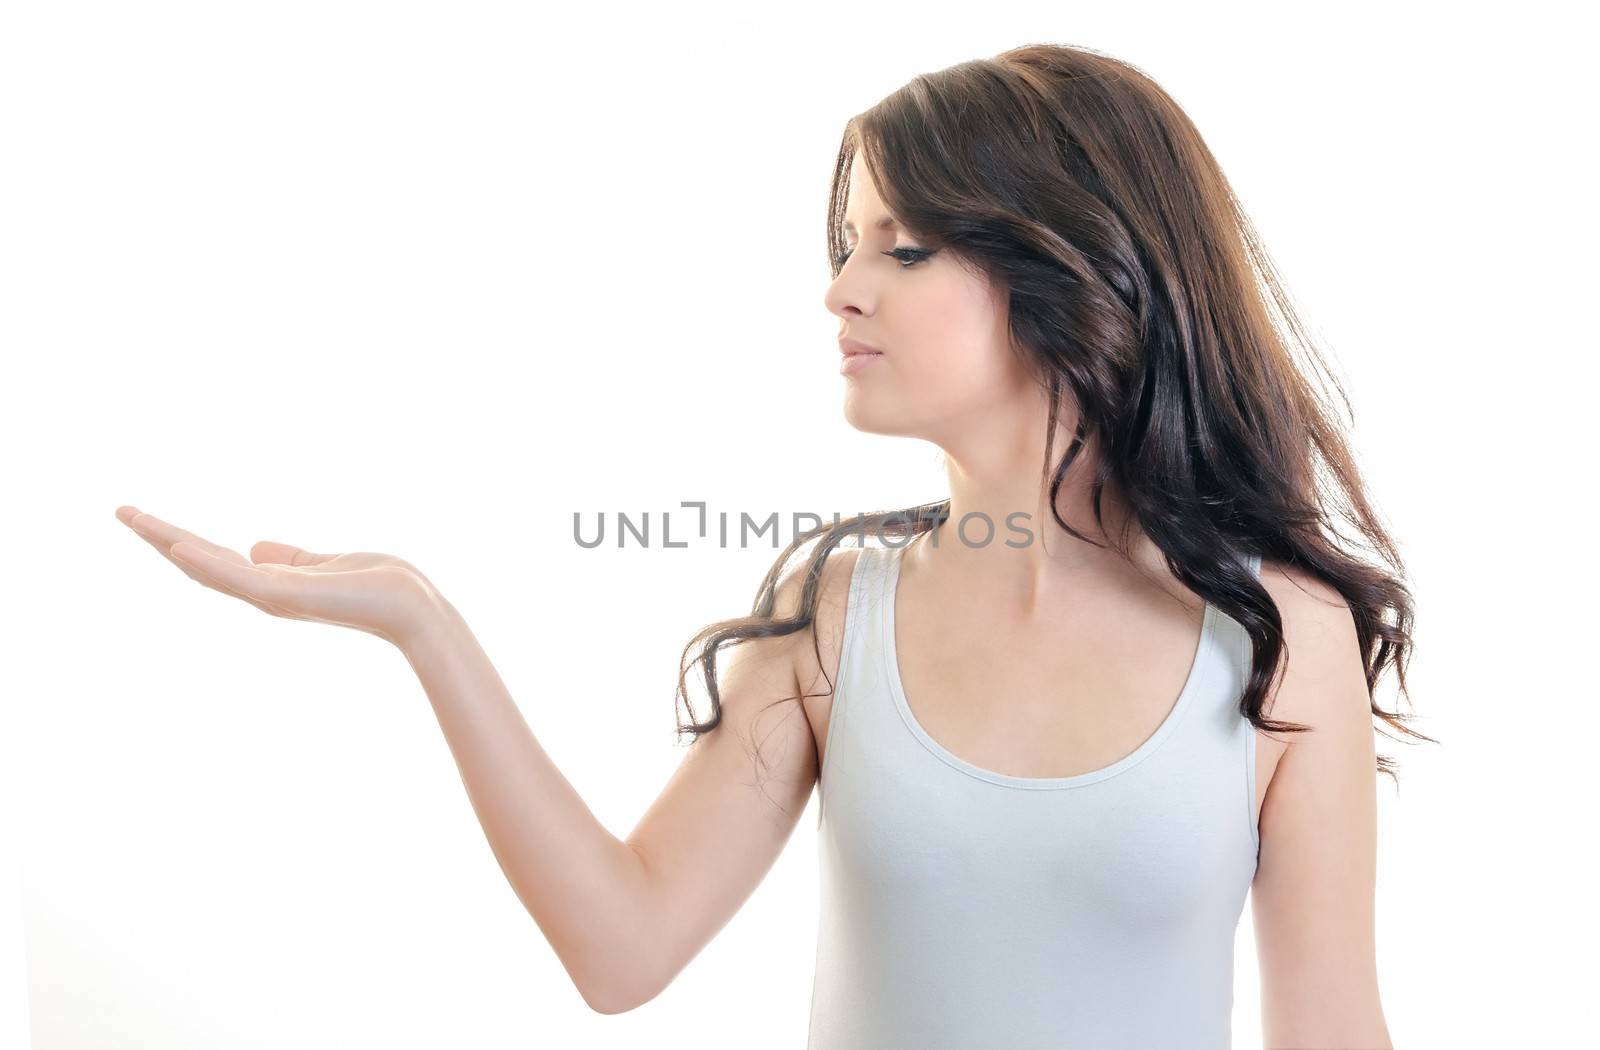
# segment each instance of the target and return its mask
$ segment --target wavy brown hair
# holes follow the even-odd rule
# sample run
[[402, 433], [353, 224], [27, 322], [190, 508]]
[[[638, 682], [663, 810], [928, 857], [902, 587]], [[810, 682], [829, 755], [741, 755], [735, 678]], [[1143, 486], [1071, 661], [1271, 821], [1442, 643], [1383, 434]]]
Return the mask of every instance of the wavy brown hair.
[[[1373, 510], [1319, 370], [1351, 414], [1349, 402], [1304, 328], [1255, 230], [1197, 129], [1162, 88], [1132, 65], [1082, 47], [1033, 44], [919, 76], [846, 124], [833, 178], [826, 227], [830, 271], [837, 277], [845, 248], [841, 227], [852, 160], [859, 151], [890, 213], [927, 249], [946, 251], [1008, 292], [1011, 341], [1050, 396], [1042, 482], [1048, 483], [1053, 519], [1070, 534], [1094, 543], [1062, 521], [1055, 497], [1083, 448], [1092, 447], [1092, 509], [1103, 530], [1100, 495], [1111, 484], [1182, 584], [1235, 619], [1252, 639], [1252, 667], [1238, 709], [1261, 731], [1291, 733], [1312, 727], [1265, 718], [1261, 711], [1286, 650], [1279, 611], [1245, 561], [1255, 553], [1325, 581], [1348, 603], [1358, 635], [1373, 717], [1418, 740], [1437, 741], [1402, 724], [1413, 716], [1385, 710], [1375, 701], [1376, 684], [1392, 665], [1402, 695], [1412, 642], [1413, 602], [1396, 545]], [[862, 515], [798, 535], [766, 573], [750, 615], [704, 627], [684, 648], [676, 694], [687, 705], [686, 677], [701, 662], [712, 708], [710, 719], [677, 726], [698, 738], [722, 721], [715, 666], [719, 647], [807, 630], [814, 620], [823, 566], [830, 552], [851, 534], [909, 540], [948, 517], [948, 501]], [[807, 562], [795, 615], [775, 617], [778, 582], [795, 551], [820, 537]], [[1059, 417], [1075, 407], [1078, 426], [1058, 462], [1050, 463]], [[1339, 531], [1342, 518], [1388, 566], [1368, 564]], [[1380, 755], [1377, 770], [1395, 779], [1395, 763]]]

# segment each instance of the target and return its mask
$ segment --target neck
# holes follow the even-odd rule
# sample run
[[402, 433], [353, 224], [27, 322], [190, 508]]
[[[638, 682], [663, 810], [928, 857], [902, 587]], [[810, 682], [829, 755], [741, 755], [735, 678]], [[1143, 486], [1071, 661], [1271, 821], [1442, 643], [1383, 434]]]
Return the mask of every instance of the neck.
[[[1079, 454], [1057, 493], [1056, 504], [1063, 519], [1088, 540], [1069, 534], [1051, 515], [1047, 480], [1044, 476], [1043, 416], [1035, 420], [997, 424], [1001, 429], [979, 436], [968, 435], [960, 445], [943, 444], [950, 491], [950, 516], [929, 535], [922, 536], [906, 554], [908, 563], [939, 566], [939, 573], [1000, 609], [1024, 615], [1045, 608], [1052, 598], [1079, 591], [1086, 581], [1120, 579], [1131, 568], [1115, 547], [1124, 534], [1137, 572], [1167, 576], [1160, 553], [1133, 521], [1128, 507], [1110, 484], [1101, 495], [1103, 526], [1094, 517], [1090, 484], [1098, 460], [1092, 440]], [[1050, 456], [1057, 461], [1069, 445], [1076, 418], [1062, 421]]]

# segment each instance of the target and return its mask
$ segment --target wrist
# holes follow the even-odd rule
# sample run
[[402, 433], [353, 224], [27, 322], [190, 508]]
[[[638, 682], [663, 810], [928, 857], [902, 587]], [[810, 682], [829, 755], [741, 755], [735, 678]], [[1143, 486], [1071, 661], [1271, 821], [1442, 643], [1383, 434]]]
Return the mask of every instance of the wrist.
[[391, 641], [409, 657], [448, 633], [452, 626], [461, 622], [461, 618], [452, 604], [424, 577], [418, 575], [403, 616]]

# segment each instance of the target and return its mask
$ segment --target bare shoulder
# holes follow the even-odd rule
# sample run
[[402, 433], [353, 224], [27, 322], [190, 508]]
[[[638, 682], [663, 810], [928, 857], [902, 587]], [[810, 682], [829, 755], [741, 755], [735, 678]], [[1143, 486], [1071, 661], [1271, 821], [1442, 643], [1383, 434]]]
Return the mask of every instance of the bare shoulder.
[[[1263, 561], [1259, 579], [1277, 607], [1283, 628], [1286, 660], [1264, 712], [1276, 719], [1314, 726], [1330, 721], [1369, 726], [1370, 699], [1366, 686], [1365, 666], [1351, 608], [1341, 594], [1330, 584], [1301, 569], [1273, 561]], [[1284, 741], [1290, 745], [1307, 739], [1307, 733], [1283, 734]]]
[[[807, 693], [828, 688], [826, 683], [835, 678], [839, 660], [850, 583], [861, 549], [839, 547], [829, 551], [818, 578], [816, 608], [812, 623], [805, 629], [790, 636], [790, 649], [797, 686]], [[780, 619], [792, 617], [799, 611], [809, 560], [808, 556], [779, 579], [774, 613]]]

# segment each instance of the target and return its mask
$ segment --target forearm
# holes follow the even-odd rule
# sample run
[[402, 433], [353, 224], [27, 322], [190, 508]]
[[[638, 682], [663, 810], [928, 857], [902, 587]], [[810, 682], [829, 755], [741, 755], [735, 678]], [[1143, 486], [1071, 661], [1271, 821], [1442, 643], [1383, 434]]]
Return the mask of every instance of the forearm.
[[623, 1007], [646, 972], [647, 875], [639, 856], [601, 824], [539, 744], [489, 659], [458, 612], [440, 597], [433, 597], [417, 628], [399, 645], [421, 681], [454, 756], [473, 807], [506, 878], [555, 951], [581, 994], [592, 1007], [607, 1012]]

